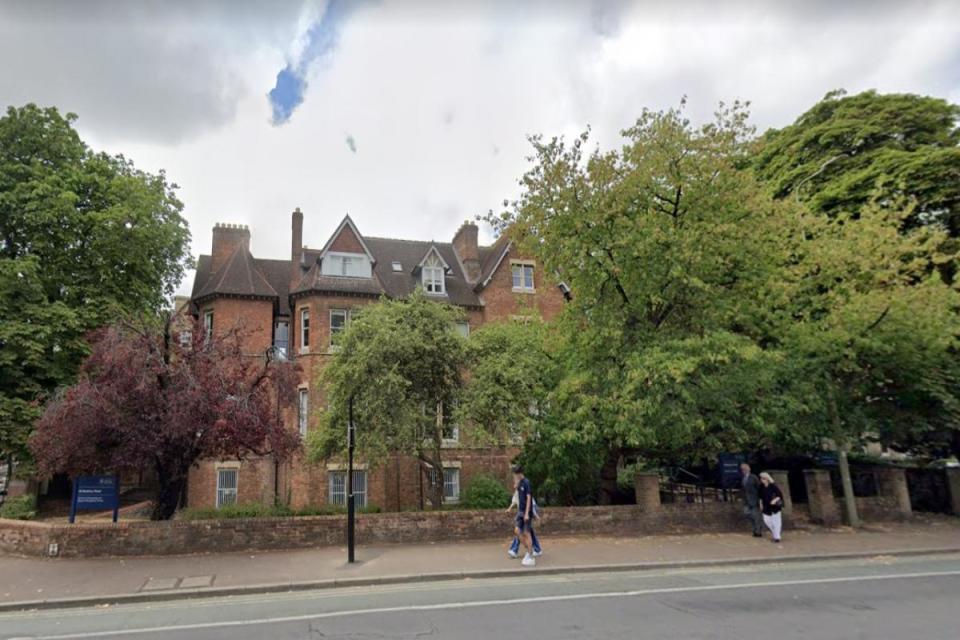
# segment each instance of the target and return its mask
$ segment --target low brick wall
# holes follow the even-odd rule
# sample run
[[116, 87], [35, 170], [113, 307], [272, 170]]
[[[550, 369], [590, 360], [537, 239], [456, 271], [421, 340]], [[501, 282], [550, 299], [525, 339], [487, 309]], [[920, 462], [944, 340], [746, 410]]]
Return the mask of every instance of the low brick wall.
[[[345, 516], [318, 516], [314, 517], [238, 519], [191, 521], [54, 524], [50, 523], [0, 520], [0, 553], [46, 557], [51, 544], [57, 545], [56, 554], [62, 557], [81, 557], [184, 554], [321, 547], [345, 545]], [[740, 506], [734, 503], [667, 504], [656, 510], [644, 510], [636, 506], [546, 508], [539, 529], [545, 535], [642, 535], [742, 530], [745, 526]], [[512, 515], [496, 511], [456, 511], [365, 514], [357, 516], [357, 539], [359, 544], [438, 542], [508, 538], [512, 524]]]

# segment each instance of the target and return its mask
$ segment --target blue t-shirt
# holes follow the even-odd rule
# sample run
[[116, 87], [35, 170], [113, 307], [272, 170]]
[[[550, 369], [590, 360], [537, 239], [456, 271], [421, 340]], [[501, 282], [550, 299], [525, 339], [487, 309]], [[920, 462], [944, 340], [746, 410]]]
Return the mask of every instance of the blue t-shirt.
[[[531, 496], [532, 492], [530, 481], [525, 477], [520, 480], [517, 487], [518, 497], [518, 513], [522, 516], [526, 514], [526, 507], [528, 496]], [[530, 513], [532, 519], [533, 516], [533, 509], [531, 505], [531, 509]]]

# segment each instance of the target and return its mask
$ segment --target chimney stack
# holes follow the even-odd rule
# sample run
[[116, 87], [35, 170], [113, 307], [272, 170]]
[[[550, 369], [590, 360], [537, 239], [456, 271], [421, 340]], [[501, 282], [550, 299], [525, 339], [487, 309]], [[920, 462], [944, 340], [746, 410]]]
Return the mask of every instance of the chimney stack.
[[303, 214], [297, 206], [292, 214], [291, 232], [291, 284], [298, 282], [301, 276], [301, 265], [303, 253]]
[[250, 231], [246, 225], [222, 223], [216, 223], [213, 229], [212, 239], [211, 264], [212, 273], [216, 273], [229, 259], [241, 245], [248, 253], [250, 246]]
[[480, 276], [480, 264], [478, 238], [478, 226], [474, 223], [466, 220], [456, 233], [453, 239], [453, 246], [463, 265], [465, 272], [465, 276], [468, 282], [474, 282], [478, 280]]

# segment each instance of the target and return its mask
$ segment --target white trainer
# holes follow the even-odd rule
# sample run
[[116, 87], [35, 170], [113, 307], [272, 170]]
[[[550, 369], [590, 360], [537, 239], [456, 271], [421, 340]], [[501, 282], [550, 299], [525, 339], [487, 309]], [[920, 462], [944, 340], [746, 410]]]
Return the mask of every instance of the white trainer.
[[533, 555], [534, 558], [542, 556], [543, 553], [541, 549], [540, 551], [534, 551], [532, 555]]
[[512, 550], [513, 549], [508, 549], [507, 556], [512, 559], [516, 559], [519, 557], [518, 553]]
[[536, 565], [536, 560], [530, 554], [526, 554], [521, 562], [522, 565], [531, 567]]

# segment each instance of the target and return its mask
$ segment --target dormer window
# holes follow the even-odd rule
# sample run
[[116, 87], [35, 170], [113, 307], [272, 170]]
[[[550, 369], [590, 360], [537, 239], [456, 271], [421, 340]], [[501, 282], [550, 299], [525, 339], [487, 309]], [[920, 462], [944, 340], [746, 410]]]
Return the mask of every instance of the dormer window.
[[424, 291], [429, 294], [438, 295], [445, 295], [444, 266], [442, 262], [436, 254], [430, 254], [424, 261], [421, 267], [422, 281]]
[[322, 257], [321, 274], [328, 276], [368, 278], [372, 277], [370, 260], [365, 254], [357, 254], [333, 252], [328, 252]]

